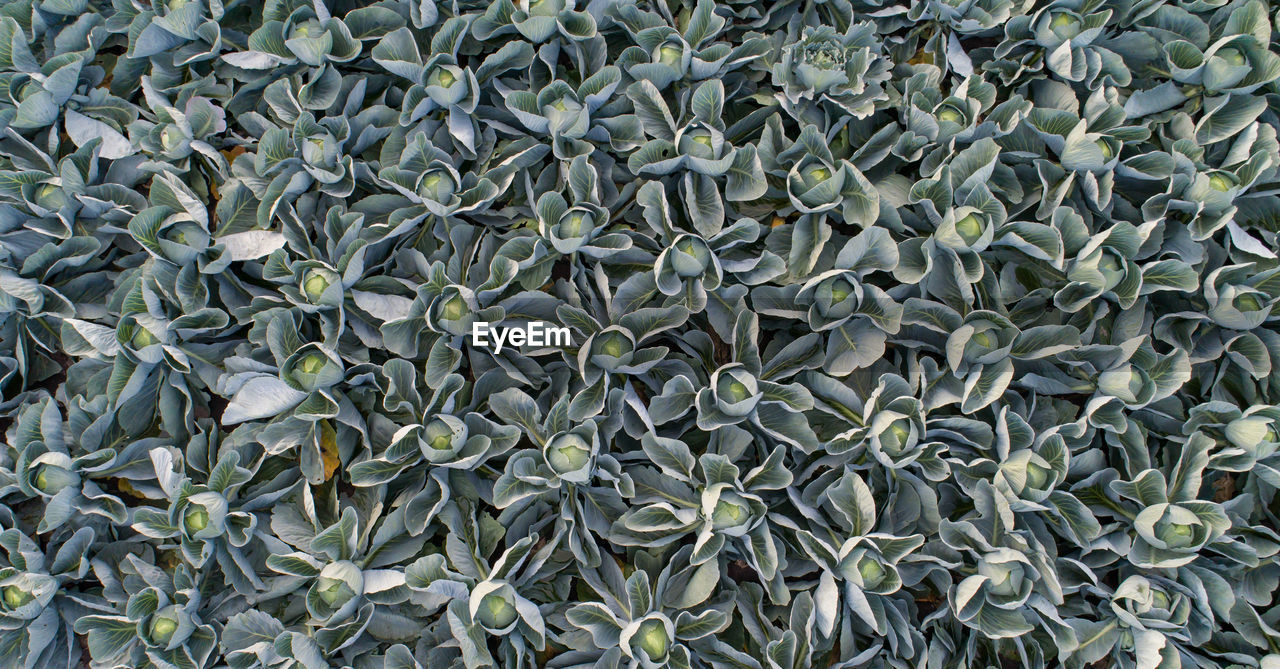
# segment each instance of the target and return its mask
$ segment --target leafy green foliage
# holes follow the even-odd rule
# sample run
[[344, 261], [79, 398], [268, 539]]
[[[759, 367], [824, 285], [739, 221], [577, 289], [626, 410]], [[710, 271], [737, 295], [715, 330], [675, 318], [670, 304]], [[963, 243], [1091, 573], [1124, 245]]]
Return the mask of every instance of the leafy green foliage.
[[[1009, 667], [1280, 668], [1280, 139], [1280, 12], [1263, 0], [636, 0], [0, 0], [0, 658], [0, 668], [481, 669], [486, 667], [736, 669]], [[476, 328], [555, 327], [555, 338], [484, 346], [470, 336]]]

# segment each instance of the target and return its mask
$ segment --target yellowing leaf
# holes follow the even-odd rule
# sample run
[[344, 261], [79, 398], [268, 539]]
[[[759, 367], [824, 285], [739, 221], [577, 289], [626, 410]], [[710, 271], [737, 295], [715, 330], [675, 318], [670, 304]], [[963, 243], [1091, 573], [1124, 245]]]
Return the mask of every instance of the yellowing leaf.
[[324, 475], [326, 481], [332, 478], [341, 463], [336, 442], [336, 432], [329, 421], [320, 421], [320, 444]]

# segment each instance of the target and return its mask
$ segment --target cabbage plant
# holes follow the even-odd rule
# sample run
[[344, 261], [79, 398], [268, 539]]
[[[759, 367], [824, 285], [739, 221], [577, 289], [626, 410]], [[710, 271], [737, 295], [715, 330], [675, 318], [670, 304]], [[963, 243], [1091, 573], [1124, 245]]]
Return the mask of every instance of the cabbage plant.
[[1280, 10], [1267, 0], [350, 0], [0, 0], [0, 668], [279, 669], [940, 669], [954, 667], [1280, 669]]

